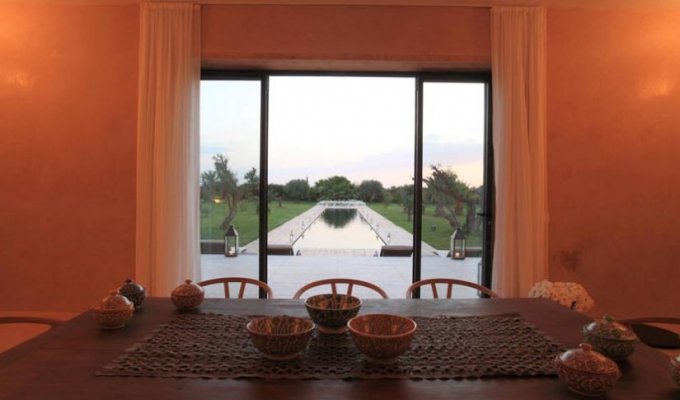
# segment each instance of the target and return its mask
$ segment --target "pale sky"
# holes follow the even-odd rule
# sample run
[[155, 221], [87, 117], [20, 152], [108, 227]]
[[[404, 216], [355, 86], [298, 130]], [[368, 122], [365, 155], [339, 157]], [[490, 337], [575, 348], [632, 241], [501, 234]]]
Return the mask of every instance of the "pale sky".
[[[386, 187], [411, 183], [413, 171], [415, 115], [415, 78], [345, 77], [307, 77], [277, 76], [270, 78], [269, 131], [269, 182], [283, 184], [292, 179], [308, 179], [312, 186], [317, 180], [342, 174], [355, 183], [368, 179], [378, 179]], [[476, 187], [483, 182], [484, 85], [479, 83], [424, 83], [424, 176], [429, 176], [429, 164], [441, 164], [454, 170], [464, 182]], [[225, 153], [229, 158], [232, 169], [236, 170], [240, 179], [252, 167], [259, 168], [259, 81], [203, 81], [201, 85], [201, 172], [213, 168], [212, 154]]]

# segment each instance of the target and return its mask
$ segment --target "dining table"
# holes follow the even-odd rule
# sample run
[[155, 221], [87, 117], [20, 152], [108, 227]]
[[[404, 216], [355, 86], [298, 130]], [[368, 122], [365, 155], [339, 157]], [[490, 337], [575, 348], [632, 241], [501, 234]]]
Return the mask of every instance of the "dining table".
[[[473, 377], [453, 379], [293, 379], [247, 378], [105, 376], [98, 372], [131, 349], [148, 339], [182, 313], [177, 311], [169, 298], [147, 298], [142, 307], [122, 330], [102, 330], [94, 323], [92, 311], [87, 311], [20, 345], [0, 354], [0, 399], [98, 399], [166, 399], [388, 399], [575, 399], [584, 397], [569, 390], [556, 375], [519, 377], [509, 376]], [[383, 313], [414, 317], [516, 315], [524, 322], [567, 349], [577, 347], [582, 342], [581, 329], [591, 318], [546, 299], [364, 299], [360, 314]], [[615, 387], [606, 395], [606, 399], [680, 399], [680, 389], [671, 379], [668, 356], [640, 343], [631, 357], [619, 363], [621, 377]], [[304, 300], [278, 299], [204, 299], [198, 313], [237, 316], [285, 315], [307, 317]]]

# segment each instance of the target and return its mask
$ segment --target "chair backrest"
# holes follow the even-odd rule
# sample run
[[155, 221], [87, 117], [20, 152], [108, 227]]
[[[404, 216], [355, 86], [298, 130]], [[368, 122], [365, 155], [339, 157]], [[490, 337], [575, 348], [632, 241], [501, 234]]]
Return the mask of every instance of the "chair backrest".
[[498, 298], [499, 296], [493, 291], [481, 285], [471, 282], [462, 280], [445, 278], [437, 278], [433, 279], [427, 279], [416, 282], [409, 286], [406, 292], [406, 298], [412, 298], [413, 291], [418, 288], [429, 285], [432, 288], [433, 298], [438, 299], [439, 297], [437, 286], [439, 284], [446, 285], [446, 298], [451, 299], [453, 295], [453, 286], [456, 285], [470, 287], [482, 292], [492, 298]]
[[[634, 331], [642, 342], [652, 347], [670, 349], [676, 349], [680, 348], [680, 318], [676, 317], [642, 317], [640, 318], [634, 318], [618, 320], [618, 322], [624, 324]], [[676, 327], [667, 327], [667, 325], [679, 325]]]
[[255, 285], [266, 291], [268, 299], [273, 299], [273, 291], [267, 284], [261, 281], [254, 279], [242, 277], [224, 277], [197, 282], [199, 283], [197, 284], [203, 287], [216, 284], [223, 284], [224, 290], [225, 298], [229, 299], [230, 297], [229, 283], [238, 283], [240, 284], [238, 292], [238, 299], [243, 299], [245, 288], [247, 284]]
[[20, 316], [2, 316], [0, 319], [0, 324], [13, 324], [17, 323], [26, 324], [35, 324], [48, 325], [52, 328], [58, 325], [63, 321], [60, 320], [40, 317]]
[[316, 281], [307, 284], [301, 288], [294, 294], [293, 299], [299, 299], [303, 293], [312, 288], [325, 285], [330, 285], [333, 294], [337, 294], [337, 284], [347, 284], [347, 295], [352, 295], [352, 291], [355, 285], [371, 289], [379, 294], [383, 298], [387, 300], [388, 296], [384, 290], [377, 286], [369, 282], [354, 279], [344, 278], [334, 278]]

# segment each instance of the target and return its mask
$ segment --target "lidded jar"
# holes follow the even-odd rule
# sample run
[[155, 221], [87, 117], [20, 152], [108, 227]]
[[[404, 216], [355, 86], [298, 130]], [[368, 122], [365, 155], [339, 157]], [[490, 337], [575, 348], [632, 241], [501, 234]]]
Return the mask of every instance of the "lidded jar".
[[122, 286], [118, 288], [119, 293], [125, 297], [133, 303], [136, 310], [141, 308], [143, 301], [145, 298], [145, 288], [131, 279], [127, 279]]
[[111, 330], [121, 328], [125, 326], [132, 316], [134, 309], [133, 303], [116, 291], [111, 291], [109, 295], [101, 300], [98, 306], [93, 309], [95, 322], [103, 329]]
[[601, 396], [613, 388], [620, 376], [620, 371], [616, 363], [598, 352], [593, 350], [591, 345], [582, 342], [577, 349], [569, 349], [555, 358], [554, 363], [560, 378], [568, 387], [571, 391], [588, 396]]
[[615, 360], [623, 360], [632, 354], [639, 339], [633, 331], [624, 325], [617, 322], [611, 316], [606, 316], [601, 319], [590, 323], [584, 326], [582, 330], [582, 334], [586, 342], [590, 343], [595, 350]]
[[204, 289], [189, 279], [188, 278], [185, 282], [174, 289], [171, 294], [171, 298], [178, 310], [185, 311], [195, 310], [202, 302], [204, 298]]

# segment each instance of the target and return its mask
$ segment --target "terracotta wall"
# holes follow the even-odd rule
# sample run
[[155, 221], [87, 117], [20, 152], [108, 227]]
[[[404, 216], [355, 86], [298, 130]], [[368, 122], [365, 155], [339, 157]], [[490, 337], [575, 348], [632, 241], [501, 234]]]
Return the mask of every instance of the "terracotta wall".
[[656, 11], [568, 10], [550, 9], [548, 15], [548, 126], [551, 278], [555, 280], [578, 281], [586, 286], [597, 303], [594, 314], [609, 313], [620, 316], [655, 315], [677, 315], [680, 302], [680, 236], [678, 232], [680, 223], [680, 11]]
[[213, 5], [202, 7], [202, 57], [205, 66], [227, 66], [237, 68], [301, 69], [306, 70], [363, 70], [470, 69], [490, 68], [490, 52], [489, 14], [486, 8], [342, 6], [237, 6]]
[[80, 310], [98, 302], [107, 292], [134, 273], [136, 105], [139, 13], [137, 6], [37, 5], [0, 3], [0, 172], [0, 276], [1, 310]]
[[[44, 5], [0, 5], [0, 206], [0, 291], [11, 299], [0, 303], [0, 309], [81, 310], [134, 271], [135, 145], [138, 20], [138, 6]], [[674, 313], [680, 270], [677, 266], [680, 184], [676, 171], [680, 149], [680, 16], [679, 12], [550, 9], [548, 15], [548, 122], [551, 279], [583, 282], [598, 303], [595, 311], [624, 315]], [[204, 6], [203, 11], [203, 56], [207, 65], [271, 68], [354, 69], [483, 68], [489, 65], [488, 12], [484, 9], [308, 6]]]

